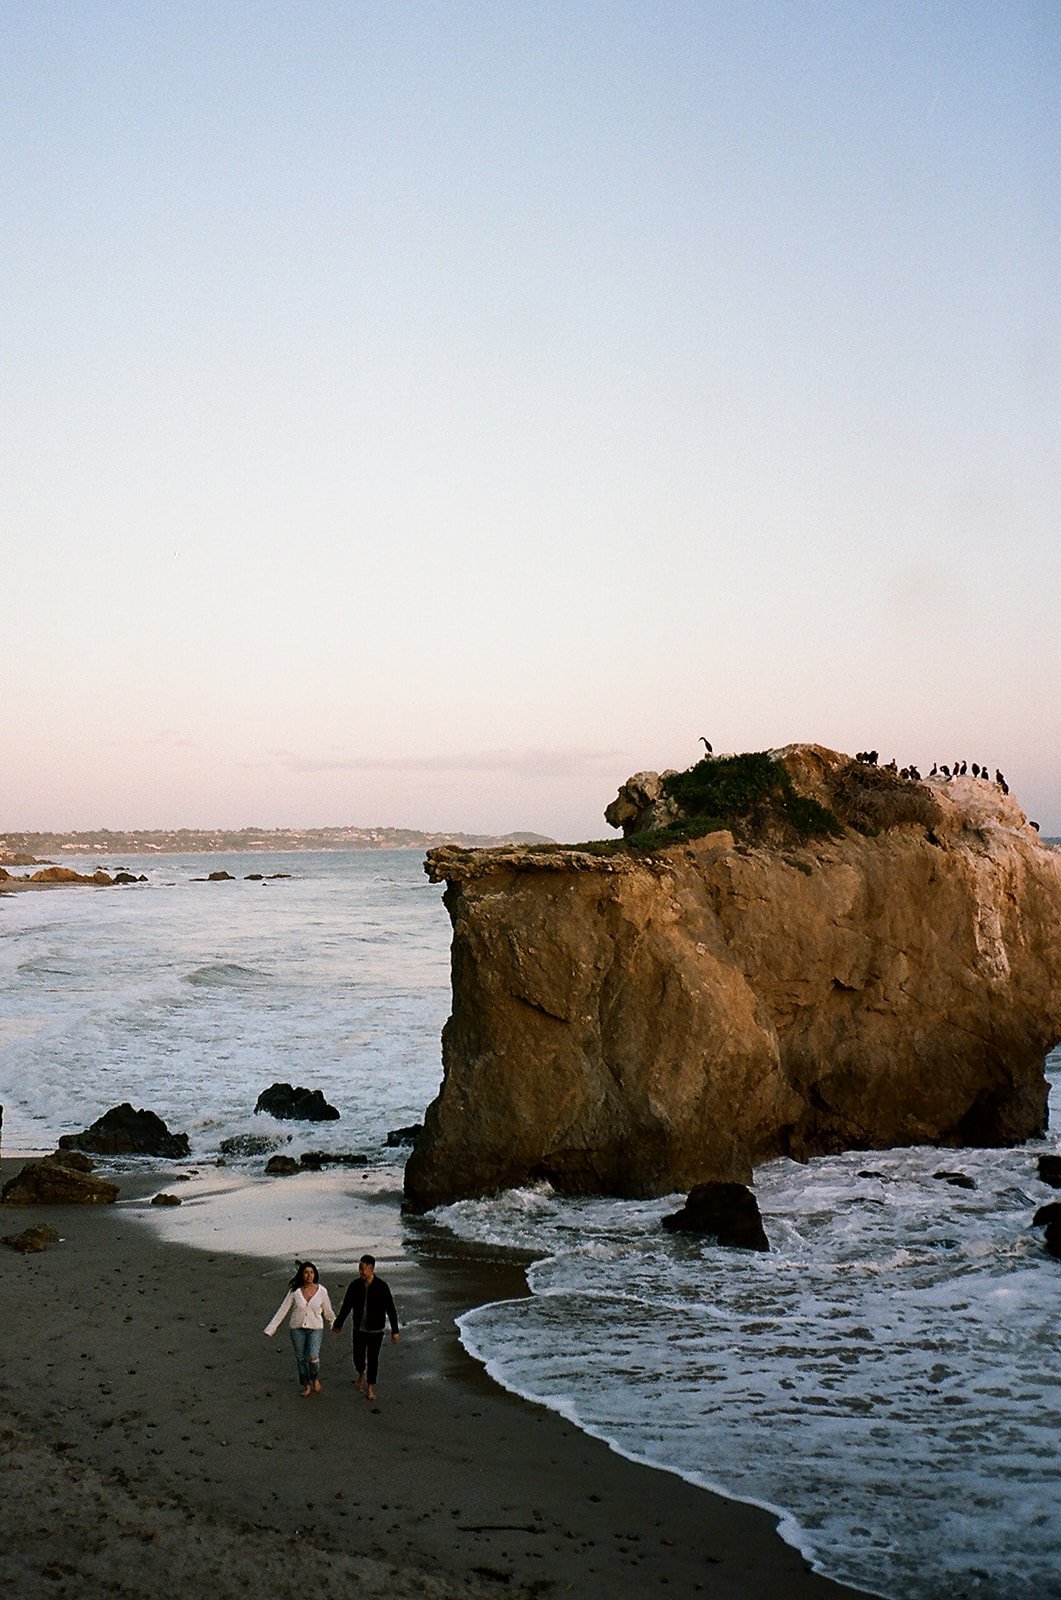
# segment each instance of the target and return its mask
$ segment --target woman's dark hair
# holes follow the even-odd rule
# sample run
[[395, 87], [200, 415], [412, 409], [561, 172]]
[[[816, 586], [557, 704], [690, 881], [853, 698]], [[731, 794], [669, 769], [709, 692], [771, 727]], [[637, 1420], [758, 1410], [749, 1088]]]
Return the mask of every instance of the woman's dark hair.
[[318, 1285], [320, 1281], [318, 1270], [315, 1264], [309, 1261], [296, 1263], [296, 1272], [290, 1283], [290, 1288], [295, 1289], [302, 1286], [304, 1270], [310, 1268], [313, 1275], [313, 1282]]

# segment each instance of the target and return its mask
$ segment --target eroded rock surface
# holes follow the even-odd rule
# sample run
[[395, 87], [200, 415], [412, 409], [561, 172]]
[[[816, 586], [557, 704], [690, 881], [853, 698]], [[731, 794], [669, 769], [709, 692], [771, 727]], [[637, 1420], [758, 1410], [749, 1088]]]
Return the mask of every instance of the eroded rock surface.
[[1013, 798], [981, 780], [906, 782], [813, 745], [777, 752], [800, 795], [819, 802], [839, 819], [836, 836], [800, 841], [785, 825], [723, 829], [646, 854], [564, 848], [431, 851], [428, 876], [447, 883], [445, 899], [453, 924], [453, 1010], [443, 1034], [444, 1082], [406, 1169], [406, 1199], [420, 1209], [546, 1176], [561, 1191], [649, 1195], [689, 1189], [704, 1181], [749, 1181], [754, 1164], [774, 1156], [909, 1144], [1008, 1145], [1041, 1132], [1046, 1116], [1045, 1054], [1061, 1037], [1061, 854], [1043, 845]]

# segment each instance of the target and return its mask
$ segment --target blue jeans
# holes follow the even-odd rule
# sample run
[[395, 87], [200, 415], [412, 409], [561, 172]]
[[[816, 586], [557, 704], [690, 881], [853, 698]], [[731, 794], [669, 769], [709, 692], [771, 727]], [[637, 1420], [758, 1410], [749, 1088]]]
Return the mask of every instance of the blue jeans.
[[319, 1377], [319, 1358], [323, 1335], [323, 1329], [293, 1328], [289, 1330], [297, 1364], [299, 1380], [303, 1386], [311, 1383]]

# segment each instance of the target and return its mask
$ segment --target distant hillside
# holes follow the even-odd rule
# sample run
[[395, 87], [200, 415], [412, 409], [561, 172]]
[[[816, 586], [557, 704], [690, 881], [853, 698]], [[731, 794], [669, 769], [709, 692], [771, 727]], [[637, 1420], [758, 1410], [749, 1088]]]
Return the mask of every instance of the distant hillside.
[[552, 842], [544, 836], [522, 831], [501, 836], [434, 832], [388, 827], [360, 828], [351, 826], [322, 828], [181, 829], [129, 831], [105, 829], [67, 833], [10, 831], [0, 837], [0, 863], [19, 857], [36, 858], [66, 855], [112, 856], [137, 854], [290, 851], [337, 851], [405, 849], [428, 849], [451, 843], [471, 848]]

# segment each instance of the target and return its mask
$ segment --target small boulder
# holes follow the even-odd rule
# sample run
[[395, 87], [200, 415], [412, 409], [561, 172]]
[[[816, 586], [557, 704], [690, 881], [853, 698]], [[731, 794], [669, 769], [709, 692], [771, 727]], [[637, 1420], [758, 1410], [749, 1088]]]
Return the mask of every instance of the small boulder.
[[225, 1156], [250, 1157], [268, 1154], [279, 1149], [286, 1143], [291, 1143], [291, 1134], [285, 1137], [277, 1136], [243, 1134], [224, 1139], [220, 1142], [219, 1150]]
[[695, 1186], [690, 1192], [682, 1210], [664, 1217], [661, 1224], [668, 1232], [685, 1231], [713, 1236], [720, 1245], [768, 1252], [769, 1246], [755, 1197], [746, 1185], [729, 1182], [710, 1182]]
[[1049, 1186], [1056, 1189], [1061, 1189], [1061, 1155], [1049, 1154], [1051, 1155], [1040, 1155], [1038, 1159], [1038, 1177]]
[[245, 881], [254, 881], [258, 882], [263, 881], [264, 875], [261, 873], [250, 873], [245, 875]]
[[340, 1114], [337, 1109], [326, 1102], [321, 1090], [310, 1090], [304, 1087], [294, 1087], [288, 1083], [275, 1083], [259, 1095], [254, 1109], [255, 1113], [266, 1113], [282, 1120], [297, 1120], [314, 1121], [339, 1120]]
[[234, 881], [233, 875], [224, 869], [208, 873], [206, 881], [210, 882], [225, 881]]
[[136, 1110], [126, 1102], [111, 1109], [81, 1133], [62, 1136], [58, 1142], [62, 1149], [87, 1150], [100, 1155], [147, 1155], [171, 1159], [180, 1159], [191, 1154], [187, 1134], [172, 1134], [162, 1119], [147, 1109]]
[[123, 869], [115, 873], [113, 880], [115, 884], [122, 885], [133, 884], [143, 880], [135, 875]]
[[119, 1185], [73, 1169], [60, 1162], [48, 1158], [28, 1163], [0, 1189], [0, 1203], [12, 1205], [57, 1205], [110, 1204], [118, 1199]]
[[4, 1236], [1, 1242], [6, 1246], [22, 1254], [41, 1252], [50, 1245], [60, 1243], [60, 1235], [56, 1230], [46, 1225], [36, 1225], [23, 1230], [20, 1234]]
[[169, 1207], [179, 1206], [183, 1203], [181, 1197], [170, 1193], [162, 1192], [153, 1197], [151, 1202], [152, 1206]]
[[1044, 1238], [1045, 1247], [1048, 1253], [1056, 1258], [1061, 1259], [1061, 1220], [1057, 1219], [1050, 1221], [1046, 1226]]
[[267, 1175], [278, 1176], [292, 1175], [302, 1170], [299, 1163], [290, 1157], [282, 1155], [274, 1155], [268, 1161], [264, 1170]]
[[952, 1186], [974, 1191], [977, 1186], [975, 1180], [963, 1173], [940, 1170], [933, 1174], [934, 1179], [946, 1182]]
[[1044, 1227], [1054, 1221], [1061, 1221], [1061, 1202], [1049, 1202], [1040, 1207], [1036, 1212], [1032, 1223], [1032, 1227]]
[[417, 1139], [423, 1131], [423, 1123], [417, 1123], [388, 1131], [385, 1142], [387, 1147], [397, 1147], [409, 1145], [415, 1145]]

